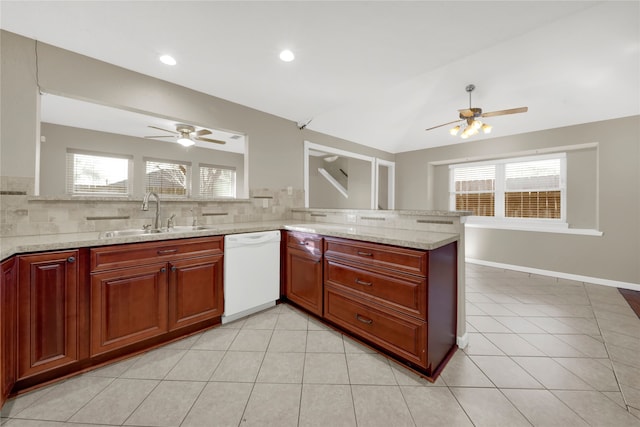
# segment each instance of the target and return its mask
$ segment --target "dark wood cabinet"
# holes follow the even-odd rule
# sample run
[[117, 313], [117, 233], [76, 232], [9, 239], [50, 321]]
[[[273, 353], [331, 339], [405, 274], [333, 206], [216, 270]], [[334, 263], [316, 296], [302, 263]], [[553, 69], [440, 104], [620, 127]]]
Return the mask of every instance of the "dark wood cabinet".
[[17, 374], [18, 380], [57, 368], [75, 363], [79, 360], [79, 274], [78, 251], [62, 251], [49, 253], [19, 256], [18, 261], [19, 265], [17, 305], [17, 337], [18, 341]]
[[404, 361], [415, 369], [431, 377], [435, 377], [456, 349], [457, 290], [457, 255], [455, 242], [433, 250], [425, 251], [337, 238], [325, 237], [324, 250], [324, 318], [339, 327], [368, 342], [374, 346]]
[[212, 324], [223, 314], [223, 237], [210, 237], [108, 246], [91, 249], [91, 287], [90, 291], [91, 313], [90, 356], [95, 357], [113, 352], [120, 354], [128, 348], [141, 348], [145, 342], [160, 342], [166, 336], [170, 337], [179, 336], [180, 329], [207, 323]]
[[213, 255], [211, 256], [201, 257], [178, 260], [170, 262], [169, 273], [169, 330], [175, 330], [205, 320], [214, 318], [222, 315], [224, 309], [223, 288], [223, 255]]
[[316, 235], [296, 232], [287, 232], [285, 236], [286, 241], [285, 252], [285, 295], [288, 300], [304, 308], [317, 315], [322, 317], [323, 309], [322, 238]]
[[16, 351], [17, 339], [17, 329], [16, 325], [17, 315], [17, 287], [16, 280], [17, 276], [16, 259], [12, 258], [0, 264], [0, 408], [9, 395], [16, 381], [17, 367], [17, 355]]
[[91, 276], [91, 330], [90, 337], [92, 357], [113, 350], [122, 348], [142, 340], [162, 335], [168, 331], [167, 312], [167, 269], [165, 263], [98, 272]]

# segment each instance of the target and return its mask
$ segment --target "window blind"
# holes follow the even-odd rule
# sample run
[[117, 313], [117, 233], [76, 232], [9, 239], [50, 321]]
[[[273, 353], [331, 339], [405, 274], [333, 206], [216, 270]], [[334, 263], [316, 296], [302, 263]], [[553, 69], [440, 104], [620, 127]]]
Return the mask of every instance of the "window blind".
[[66, 172], [66, 186], [68, 194], [119, 195], [128, 195], [130, 191], [130, 181], [129, 177], [131, 166], [131, 157], [122, 155], [97, 153], [79, 150], [68, 149], [66, 157], [67, 161]]
[[153, 159], [145, 159], [145, 190], [148, 192], [154, 192], [158, 194], [173, 197], [188, 197], [190, 186], [191, 163], [187, 162]]
[[478, 165], [480, 166], [460, 167], [453, 168], [453, 179], [455, 194], [455, 209], [459, 210], [472, 211], [475, 216], [494, 216], [495, 212], [495, 191], [496, 169], [495, 165]]
[[236, 193], [236, 171], [235, 167], [225, 166], [207, 165], [201, 164], [199, 168], [200, 196], [204, 198], [214, 198], [235, 197]]
[[557, 158], [534, 161], [511, 163], [505, 164], [505, 217], [526, 218], [541, 218], [558, 219], [561, 215], [561, 160]]

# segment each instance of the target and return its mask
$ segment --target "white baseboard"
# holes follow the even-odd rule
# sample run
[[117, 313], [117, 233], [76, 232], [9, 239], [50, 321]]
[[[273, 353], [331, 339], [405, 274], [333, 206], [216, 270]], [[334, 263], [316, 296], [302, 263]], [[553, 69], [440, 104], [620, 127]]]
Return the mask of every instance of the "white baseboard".
[[468, 333], [465, 333], [465, 334], [456, 338], [456, 343], [460, 349], [465, 349], [469, 342], [469, 337]]
[[466, 258], [465, 261], [469, 263], [498, 268], [524, 272], [534, 274], [570, 280], [595, 284], [638, 291], [640, 291], [640, 284], [593, 277], [553, 271], [515, 265], [494, 262], [470, 258]]

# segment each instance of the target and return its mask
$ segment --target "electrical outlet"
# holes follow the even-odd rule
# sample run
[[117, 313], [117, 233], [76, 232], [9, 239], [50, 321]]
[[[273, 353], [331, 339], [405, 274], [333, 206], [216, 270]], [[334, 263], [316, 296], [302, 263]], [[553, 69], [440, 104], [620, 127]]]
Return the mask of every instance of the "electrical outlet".
[[263, 203], [262, 204], [263, 208], [267, 208], [269, 207], [269, 203], [268, 199], [263, 199]]

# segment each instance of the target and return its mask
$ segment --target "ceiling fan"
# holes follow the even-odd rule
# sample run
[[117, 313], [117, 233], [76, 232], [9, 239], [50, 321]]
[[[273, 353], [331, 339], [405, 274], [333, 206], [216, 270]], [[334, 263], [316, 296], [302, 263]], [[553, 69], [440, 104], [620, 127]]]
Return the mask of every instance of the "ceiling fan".
[[194, 126], [183, 124], [177, 124], [175, 131], [149, 125], [148, 127], [173, 134], [174, 135], [167, 135], [145, 136], [145, 138], [177, 138], [177, 142], [186, 147], [196, 144], [195, 141], [200, 141], [221, 144], [226, 144], [226, 141], [212, 139], [203, 137], [203, 135], [208, 135], [213, 133], [207, 129], [203, 129], [196, 131]]
[[459, 109], [459, 119], [432, 127], [425, 129], [427, 131], [455, 123], [460, 123], [450, 130], [451, 135], [457, 135], [462, 128], [461, 138], [465, 139], [478, 133], [481, 128], [485, 134], [491, 132], [492, 126], [479, 120], [481, 118], [521, 113], [528, 112], [528, 107], [522, 107], [496, 111], [483, 113], [481, 108], [473, 108], [471, 102], [471, 96], [476, 85], [468, 84], [465, 89], [469, 94], [469, 109]]

